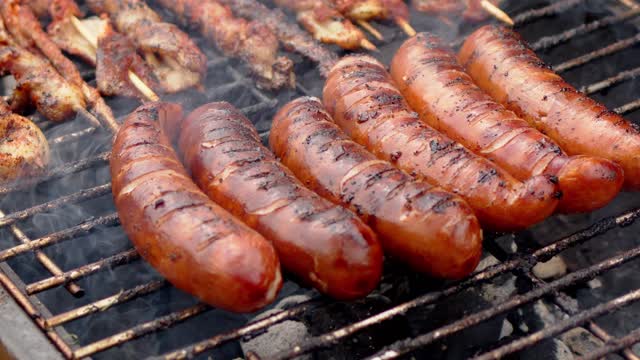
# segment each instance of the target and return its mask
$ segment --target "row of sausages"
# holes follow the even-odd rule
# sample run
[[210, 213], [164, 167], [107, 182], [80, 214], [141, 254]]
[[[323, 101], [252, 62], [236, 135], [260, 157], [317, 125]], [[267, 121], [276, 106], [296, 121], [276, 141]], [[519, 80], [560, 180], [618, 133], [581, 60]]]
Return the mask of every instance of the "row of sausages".
[[[640, 138], [637, 128], [576, 91], [540, 64], [534, 54], [508, 53], [528, 50], [510, 30], [486, 26], [470, 37], [459, 56], [471, 71], [469, 76], [451, 51], [432, 35], [420, 34], [405, 42], [394, 58], [390, 73], [374, 58], [367, 56], [346, 57], [337, 63], [330, 73], [321, 99], [304, 97], [287, 104], [274, 117], [269, 141], [272, 152], [264, 146], [251, 122], [228, 103], [212, 103], [199, 108], [184, 118], [179, 105], [164, 103], [147, 104], [130, 115], [115, 140], [111, 165], [115, 203], [125, 230], [142, 256], [173, 284], [211, 304], [232, 311], [251, 312], [273, 301], [282, 283], [279, 265], [325, 294], [345, 301], [364, 296], [375, 288], [381, 276], [383, 252], [419, 271], [439, 278], [460, 279], [476, 268], [482, 251], [482, 227], [501, 231], [521, 229], [540, 221], [557, 211], [588, 211], [606, 205], [623, 187], [624, 172], [637, 173]], [[617, 142], [583, 150], [578, 143], [605, 129]], [[537, 82], [529, 91], [516, 94], [511, 88], [524, 77], [513, 68], [530, 67], [525, 73]], [[627, 179], [628, 188], [638, 189], [637, 179]], [[487, 68], [482, 64], [499, 58], [504, 60]], [[608, 154], [607, 145], [618, 150]], [[570, 138], [565, 131], [578, 133]]]

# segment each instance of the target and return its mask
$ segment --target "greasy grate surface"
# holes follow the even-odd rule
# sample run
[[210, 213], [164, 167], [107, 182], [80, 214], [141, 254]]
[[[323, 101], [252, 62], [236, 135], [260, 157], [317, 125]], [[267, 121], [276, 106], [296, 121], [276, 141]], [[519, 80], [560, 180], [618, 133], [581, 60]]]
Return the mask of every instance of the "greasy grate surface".
[[[54, 160], [51, 170], [43, 178], [29, 179], [11, 187], [0, 187], [0, 208], [6, 215], [0, 219], [0, 281], [67, 358], [127, 356], [133, 358], [162, 355], [172, 359], [193, 356], [224, 358], [240, 355], [239, 340], [247, 340], [264, 333], [275, 324], [291, 319], [313, 325], [310, 336], [277, 356], [282, 359], [314, 351], [319, 357], [391, 359], [413, 352], [418, 358], [470, 357], [497, 358], [519, 351], [534, 357], [537, 349], [568, 330], [581, 326], [588, 337], [601, 340], [596, 348], [582, 354], [591, 359], [613, 354], [635, 360], [640, 354], [632, 348], [640, 339], [637, 301], [640, 297], [639, 261], [640, 197], [636, 194], [622, 194], [612, 205], [592, 214], [555, 217], [520, 234], [487, 236], [484, 265], [470, 278], [458, 283], [440, 283], [411, 273], [391, 262], [379, 290], [367, 299], [351, 304], [339, 304], [311, 293], [311, 299], [257, 320], [212, 309], [167, 285], [150, 267], [140, 260], [121, 230], [111, 199], [108, 164], [110, 134], [91, 128], [80, 119], [59, 126], [37, 119], [51, 141]], [[539, 53], [572, 83], [638, 123], [640, 119], [640, 98], [635, 78], [640, 72], [640, 36], [635, 22], [640, 12], [625, 1], [560, 0], [547, 7], [545, 2], [511, 1], [504, 7], [517, 21], [517, 28]], [[240, 63], [222, 58], [203, 40], [209, 59], [209, 76], [203, 94], [195, 91], [170, 97], [189, 109], [208, 101], [228, 100], [243, 110], [266, 135], [270, 120], [278, 105], [301, 94], [319, 95], [323, 84], [313, 66], [292, 55], [298, 63], [298, 89], [271, 95], [254, 88]], [[488, 325], [521, 316], [542, 304], [555, 311], [557, 322], [521, 326], [503, 337]], [[569, 272], [549, 282], [535, 276], [533, 266], [560, 254], [567, 261]], [[387, 63], [405, 37], [394, 27], [377, 24], [387, 39], [376, 56]], [[454, 30], [415, 13], [413, 23], [417, 29], [447, 34], [453, 43], [460, 43]], [[138, 104], [126, 99], [109, 102], [119, 118], [124, 116]], [[307, 292], [290, 280], [280, 297]], [[515, 283], [511, 293], [483, 296], [506, 283]]]

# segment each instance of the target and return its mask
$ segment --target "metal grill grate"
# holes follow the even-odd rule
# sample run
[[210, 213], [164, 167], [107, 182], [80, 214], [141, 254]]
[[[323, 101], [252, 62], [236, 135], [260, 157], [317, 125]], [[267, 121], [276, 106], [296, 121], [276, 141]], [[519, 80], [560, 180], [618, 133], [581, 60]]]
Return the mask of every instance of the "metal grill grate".
[[[312, 337], [277, 357], [284, 359], [322, 350], [345, 342], [355, 335], [422, 308], [445, 302], [453, 296], [489, 283], [506, 274], [511, 274], [526, 285], [527, 290], [434, 329], [372, 350], [369, 354], [371, 359], [390, 359], [399, 357], [542, 299], [556, 305], [567, 317], [552, 325], [496, 345], [475, 355], [480, 359], [500, 358], [527, 348], [581, 325], [605, 344], [584, 358], [593, 359], [616, 353], [629, 360], [640, 359], [630, 347], [640, 341], [640, 329], [615, 337], [595, 322], [599, 317], [612, 313], [640, 299], [639, 289], [584, 309], [579, 308], [566, 290], [634, 261], [640, 256], [640, 244], [549, 282], [539, 279], [532, 271], [535, 265], [606, 233], [619, 230], [620, 236], [631, 237], [636, 235], [620, 229], [630, 226], [640, 217], [638, 203], [631, 205], [632, 210], [594, 222], [589, 226], [559, 239], [537, 249], [522, 249], [514, 252], [504, 251], [500, 236], [487, 236], [487, 251], [499, 262], [481, 269], [466, 280], [432, 289], [414, 299], [395, 305], [350, 324]], [[116, 233], [128, 244], [121, 234], [118, 217], [112, 206], [97, 213], [90, 213], [72, 226], [63, 226], [43, 235], [29, 237], [27, 233], [40, 233], [32, 225], [34, 217], [90, 202], [108, 202], [110, 183], [90, 183], [77, 192], [67, 192], [60, 196], [0, 215], [0, 229], [6, 230], [0, 239], [0, 283], [64, 356], [70, 359], [92, 356], [142, 337], [178, 327], [180, 323], [199, 318], [213, 309], [198, 303], [171, 310], [149, 320], [141, 319], [132, 326], [103, 338], [94, 339], [87, 333], [77, 339], [66, 331], [66, 326], [76, 320], [93, 316], [169, 288], [166, 282], [156, 277], [126, 289], [106, 289], [107, 294], [87, 303], [78, 300], [77, 306], [52, 314], [38, 298], [64, 286], [74, 296], [90, 295], [96, 288], [81, 286], [81, 282], [97, 274], [122, 268], [138, 272], [139, 255], [127, 245], [110, 254], [99, 253], [98, 259], [64, 269], [46, 252], [52, 245], [75, 241], [93, 233], [106, 238]], [[179, 98], [193, 104], [224, 99], [233, 102], [252, 118], [263, 135], [268, 134], [269, 118], [279, 103], [300, 94], [319, 95], [299, 83], [295, 91], [275, 96], [256, 89], [245, 75], [236, 69], [235, 63], [208, 51], [210, 73], [217, 75], [208, 81], [206, 94], [193, 94]], [[184, 348], [160, 349], [157, 353], [168, 359], [190, 358], [217, 349], [228, 343], [257, 336], [276, 324], [303, 316], [332, 304], [329, 300], [318, 297], [237, 328], [204, 334], [213, 337], [193, 344], [200, 339], [187, 340]], [[51, 194], [58, 184], [66, 191], [68, 178], [107, 171], [109, 151], [98, 146], [85, 157], [73, 151], [44, 176], [7, 187], [0, 187], [0, 196], [12, 197], [43, 186]], [[531, 42], [537, 51], [552, 51], [585, 35], [623, 24], [630, 24], [640, 16], [640, 9], [632, 1], [606, 1], [612, 11], [595, 20], [557, 34], [548, 35]], [[554, 66], [557, 71], [570, 73], [598, 60], [604, 60], [639, 43], [640, 34], [608, 44], [598, 44], [597, 49]], [[69, 131], [56, 131], [55, 127], [46, 130], [53, 149], [63, 149], [88, 139], [104, 137], [100, 130], [81, 124], [72, 124]], [[548, 6], [525, 11], [514, 17], [517, 26], [524, 29], [547, 17], [563, 13], [582, 4], [585, 0], [560, 0]], [[637, 68], [612, 72], [608, 78], [580, 87], [587, 94], [598, 95], [635, 78], [640, 72]], [[50, 275], [35, 280], [22, 278], [9, 265], [12, 261], [42, 264]], [[614, 109], [621, 114], [630, 114], [640, 108], [640, 99], [634, 99]], [[112, 104], [124, 116], [132, 105]], [[397, 34], [390, 37], [397, 45], [403, 37]]]

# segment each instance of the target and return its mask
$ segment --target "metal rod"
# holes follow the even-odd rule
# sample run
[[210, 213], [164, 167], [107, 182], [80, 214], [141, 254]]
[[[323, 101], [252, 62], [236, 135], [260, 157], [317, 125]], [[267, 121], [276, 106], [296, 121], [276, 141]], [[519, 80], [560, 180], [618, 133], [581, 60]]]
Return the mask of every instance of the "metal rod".
[[120, 224], [117, 212], [95, 219], [87, 221], [79, 225], [34, 240], [27, 244], [23, 244], [0, 252], [0, 263], [14, 257], [25, 253], [31, 251], [43, 248], [62, 241], [71, 239], [80, 235], [88, 233], [95, 228], [99, 226], [115, 226]]
[[596, 83], [580, 88], [580, 91], [588, 95], [590, 95], [613, 86], [624, 81], [635, 79], [638, 76], [640, 76], [640, 67], [637, 68], [621, 72], [618, 74]]
[[583, 24], [574, 28], [565, 31], [558, 34], [543, 37], [531, 44], [531, 48], [536, 51], [549, 48], [568, 41], [580, 35], [586, 34], [608, 26], [634, 18], [640, 15], [640, 8], [635, 8], [621, 14], [611, 15], [587, 24]]
[[131, 262], [135, 260], [139, 259], [139, 255], [135, 248], [106, 258], [105, 258], [90, 264], [85, 265], [69, 271], [42, 280], [28, 285], [26, 287], [26, 292], [29, 296], [52, 288], [61, 285], [69, 283], [71, 281], [102, 271], [114, 268]]
[[83, 190], [36, 206], [0, 217], [0, 227], [8, 226], [37, 214], [53, 210], [65, 205], [77, 203], [97, 198], [109, 194], [111, 191], [111, 183]]
[[617, 108], [613, 110], [622, 115], [632, 112], [640, 108], [640, 99], [633, 101]]
[[550, 5], [541, 8], [528, 10], [521, 13], [514, 17], [513, 20], [516, 26], [525, 24], [525, 23], [544, 17], [556, 14], [565, 11], [578, 5], [586, 1], [587, 0], [561, 0], [552, 2]]
[[31, 188], [36, 185], [44, 182], [59, 178], [95, 167], [100, 164], [108, 162], [110, 157], [111, 152], [104, 152], [88, 159], [83, 159], [75, 162], [69, 163], [63, 165], [48, 171], [43, 175], [39, 177], [31, 179], [27, 179], [16, 184], [5, 186], [0, 186], [0, 195], [5, 195], [9, 193], [25, 189]]
[[579, 283], [592, 278], [606, 271], [614, 268], [635, 259], [640, 256], [640, 247], [635, 248], [585, 269], [577, 271], [541, 287], [528, 292], [525, 294], [514, 296], [507, 300], [497, 305], [482, 311], [478, 312], [438, 329], [412, 339], [399, 341], [391, 345], [380, 351], [368, 359], [371, 360], [380, 360], [395, 359], [416, 349], [427, 345], [439, 339], [445, 338], [462, 330], [476, 325], [518, 307], [539, 299], [544, 296], [565, 287]]
[[79, 138], [93, 134], [97, 131], [97, 127], [89, 127], [89, 128], [68, 134], [63, 135], [56, 138], [49, 140], [49, 145], [57, 145], [69, 142], [78, 140]]
[[162, 279], [137, 286], [133, 288], [129, 289], [95, 302], [54, 316], [45, 320], [45, 328], [49, 329], [92, 314], [105, 311], [112, 307], [154, 292], [166, 286], [168, 283]]
[[600, 359], [607, 355], [620, 350], [626, 348], [630, 347], [637, 343], [640, 343], [640, 329], [638, 329], [633, 331], [627, 335], [621, 338], [613, 339], [607, 343], [602, 347], [593, 352], [586, 355], [578, 359], [581, 360], [593, 360]]
[[566, 71], [585, 64], [599, 58], [607, 56], [628, 48], [640, 42], [640, 33], [630, 38], [618, 41], [608, 46], [562, 63], [554, 67], [554, 70], [559, 73]]
[[634, 302], [640, 300], [640, 289], [630, 293], [577, 314], [568, 319], [555, 324], [491, 351], [483, 354], [474, 358], [476, 360], [482, 360], [499, 359], [532, 346], [544, 340], [586, 323], [587, 321], [617, 310]]
[[105, 350], [114, 346], [121, 344], [150, 333], [169, 328], [177, 324], [202, 313], [210, 309], [206, 304], [198, 304], [188, 308], [159, 318], [154, 320], [134, 327], [130, 329], [111, 336], [85, 346], [78, 349], [73, 352], [73, 356], [77, 359], [86, 357]]

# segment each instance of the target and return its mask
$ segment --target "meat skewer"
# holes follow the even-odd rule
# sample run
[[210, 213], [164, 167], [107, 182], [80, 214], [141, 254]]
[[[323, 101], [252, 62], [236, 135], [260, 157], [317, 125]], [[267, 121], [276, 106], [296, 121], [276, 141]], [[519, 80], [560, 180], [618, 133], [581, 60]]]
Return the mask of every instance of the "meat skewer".
[[206, 57], [189, 37], [176, 26], [162, 21], [161, 17], [141, 0], [88, 0], [87, 4], [94, 13], [100, 14], [104, 13], [109, 15], [116, 29], [121, 33], [129, 36], [152, 69], [159, 82], [165, 91], [171, 93], [178, 92], [194, 86], [200, 86], [206, 72]]
[[501, 103], [557, 142], [561, 148], [571, 155], [583, 154], [602, 157], [615, 161], [624, 168], [625, 186], [630, 189], [640, 190], [640, 127], [626, 120], [621, 116], [575, 89], [552, 70], [529, 48], [516, 32], [503, 26], [485, 26], [473, 33], [465, 42], [459, 53], [459, 59], [476, 83], [496, 100]]
[[[28, 6], [21, 6], [18, 0], [5, 0], [0, 3], [0, 11], [10, 33], [18, 45], [31, 51], [39, 52], [51, 62], [58, 72], [71, 84], [79, 88], [82, 94], [94, 113], [103, 125], [114, 132], [118, 130], [119, 126], [110, 108], [106, 104], [97, 90], [89, 86], [82, 78], [81, 74], [72, 62], [64, 56], [59, 48], [47, 35], [41, 27], [39, 21]], [[83, 113], [87, 118], [94, 118], [82, 108], [76, 110]]]
[[441, 278], [454, 279], [462, 278], [474, 270], [479, 260], [482, 248], [482, 233], [478, 221], [469, 205], [457, 196], [413, 179], [386, 161], [380, 160], [350, 139], [332, 121], [319, 99], [304, 97], [293, 101], [283, 107], [274, 118], [269, 141], [273, 150], [301, 181], [327, 199], [351, 208], [378, 233], [385, 251], [419, 271]]
[[214, 0], [158, 0], [160, 4], [176, 14], [184, 25], [190, 26], [194, 24], [199, 28], [200, 32], [212, 42], [226, 55], [242, 59], [257, 77], [259, 86], [270, 89], [276, 89], [284, 87], [295, 87], [295, 75], [292, 62], [288, 57], [278, 56], [279, 42], [277, 37], [270, 28], [258, 21], [247, 21], [243, 19], [236, 18], [228, 7]]
[[287, 50], [297, 52], [313, 61], [317, 63], [321, 74], [325, 76], [337, 60], [337, 56], [332, 52], [309, 36], [309, 34], [303, 30], [297, 25], [289, 22], [284, 13], [278, 9], [269, 9], [257, 0], [220, 0], [220, 2], [229, 6], [235, 14], [241, 17], [262, 22], [272, 30]]
[[408, 7], [404, 0], [382, 0], [388, 14], [388, 18], [393, 19], [403, 31], [409, 36], [413, 36], [417, 33], [410, 24], [409, 20], [410, 16]]
[[287, 8], [293, 11], [297, 14], [298, 21], [313, 35], [315, 39], [323, 43], [336, 44], [344, 49], [353, 50], [361, 47], [370, 50], [376, 50], [375, 45], [368, 41], [363, 33], [337, 10], [323, 0], [274, 0], [278, 6]]
[[500, 231], [524, 228], [543, 220], [553, 213], [558, 203], [559, 194], [553, 181], [546, 176], [536, 176], [524, 182], [519, 181], [489, 160], [475, 154], [456, 142], [420, 121], [419, 116], [411, 110], [382, 64], [370, 56], [350, 56], [339, 61], [329, 75], [323, 93], [324, 104], [336, 123], [352, 138], [382, 159], [392, 161], [395, 165], [418, 178], [460, 195], [473, 207], [484, 226]]
[[110, 162], [113, 195], [123, 228], [143, 258], [153, 266], [174, 285], [208, 303], [226, 310], [238, 312], [249, 312], [257, 310], [274, 300], [282, 284], [280, 265], [275, 250], [269, 242], [218, 205], [211, 201], [196, 185], [185, 170], [173, 148], [168, 136], [182, 117], [182, 109], [176, 104], [155, 102], [144, 105], [129, 115], [116, 137]]
[[322, 0], [326, 1], [347, 18], [355, 22], [369, 32], [379, 40], [384, 40], [380, 32], [371, 25], [369, 21], [377, 19], [383, 19], [387, 17], [387, 9], [381, 0]]
[[446, 17], [455, 16], [462, 13], [463, 18], [468, 21], [479, 22], [484, 20], [490, 15], [507, 24], [513, 26], [514, 22], [508, 15], [495, 4], [495, 0], [413, 0], [414, 7], [420, 11], [434, 14]]
[[569, 156], [550, 138], [541, 133], [524, 120], [495, 101], [474, 83], [472, 79], [457, 62], [456, 55], [441, 39], [429, 34], [421, 33], [403, 43], [392, 61], [391, 72], [393, 78], [409, 104], [418, 112], [422, 120], [478, 154], [493, 161], [523, 182], [535, 175], [551, 175], [558, 178], [559, 187], [563, 194], [558, 210], [569, 213], [593, 211], [606, 205], [619, 193], [624, 181], [623, 170], [616, 164], [603, 158], [587, 156]]
[[179, 146], [186, 166], [201, 189], [215, 202], [221, 205], [264, 236], [274, 245], [283, 267], [324, 293], [341, 300], [353, 300], [367, 295], [377, 286], [382, 270], [382, 250], [374, 232], [350, 211], [324, 199], [305, 187], [261, 142], [259, 135], [249, 120], [238, 110], [228, 103], [211, 103], [194, 110], [181, 125]]

